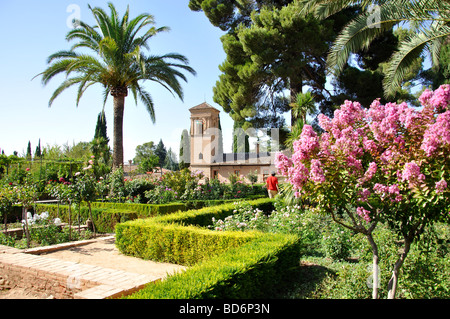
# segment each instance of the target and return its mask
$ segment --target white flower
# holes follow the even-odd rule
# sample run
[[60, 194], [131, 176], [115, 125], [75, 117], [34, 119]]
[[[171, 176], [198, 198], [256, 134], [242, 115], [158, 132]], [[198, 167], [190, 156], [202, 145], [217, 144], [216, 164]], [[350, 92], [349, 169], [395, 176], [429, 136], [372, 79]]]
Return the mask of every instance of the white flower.
[[58, 226], [61, 225], [61, 219], [59, 218], [55, 218], [54, 220], [54, 224]]
[[78, 172], [77, 172], [73, 175], [78, 176], [82, 173]]

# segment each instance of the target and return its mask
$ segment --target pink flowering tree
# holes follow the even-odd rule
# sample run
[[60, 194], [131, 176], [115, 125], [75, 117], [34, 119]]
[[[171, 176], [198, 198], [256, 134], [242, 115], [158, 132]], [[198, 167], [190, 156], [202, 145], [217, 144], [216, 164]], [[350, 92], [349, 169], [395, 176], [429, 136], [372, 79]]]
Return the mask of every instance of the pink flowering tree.
[[281, 153], [277, 154], [275, 163], [280, 173], [286, 177], [299, 199], [306, 200], [315, 205], [320, 211], [331, 215], [334, 221], [356, 232], [364, 234], [372, 247], [373, 257], [373, 298], [378, 298], [378, 248], [372, 235], [378, 223], [386, 223], [404, 239], [402, 250], [393, 268], [388, 290], [388, 298], [395, 298], [399, 272], [414, 240], [418, 239], [428, 225], [442, 219], [449, 219], [449, 191], [447, 183], [450, 182], [450, 112], [448, 104], [450, 100], [450, 85], [444, 85], [433, 92], [426, 89], [419, 99], [423, 107], [414, 109], [405, 104], [388, 103], [383, 106], [377, 99], [372, 103], [369, 109], [365, 109], [357, 102], [346, 101], [334, 114], [333, 120], [321, 114], [318, 122], [324, 132], [319, 135], [308, 125], [304, 126], [301, 136], [293, 145], [294, 150], [291, 159]]

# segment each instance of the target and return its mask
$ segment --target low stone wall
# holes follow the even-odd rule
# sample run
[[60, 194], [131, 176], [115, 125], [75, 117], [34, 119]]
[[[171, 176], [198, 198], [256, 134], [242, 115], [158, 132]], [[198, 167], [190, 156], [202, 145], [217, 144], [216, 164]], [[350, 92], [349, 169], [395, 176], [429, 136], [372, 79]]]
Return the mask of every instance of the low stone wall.
[[[56, 299], [98, 299], [117, 298], [134, 292], [141, 289], [148, 284], [162, 279], [158, 276], [131, 273], [123, 271], [56, 259], [39, 255], [39, 253], [51, 251], [56, 247], [49, 247], [30, 249], [26, 251], [0, 245], [0, 290], [18, 288], [51, 295]], [[58, 245], [60, 249], [65, 248], [74, 243], [67, 243]], [[93, 240], [76, 243], [85, 244]]]
[[86, 280], [77, 276], [77, 266], [75, 263], [59, 262], [55, 259], [12, 251], [10, 248], [8, 253], [2, 253], [0, 256], [0, 290], [17, 288], [17, 287], [53, 296], [57, 299], [73, 299], [78, 292], [97, 286], [98, 282]]

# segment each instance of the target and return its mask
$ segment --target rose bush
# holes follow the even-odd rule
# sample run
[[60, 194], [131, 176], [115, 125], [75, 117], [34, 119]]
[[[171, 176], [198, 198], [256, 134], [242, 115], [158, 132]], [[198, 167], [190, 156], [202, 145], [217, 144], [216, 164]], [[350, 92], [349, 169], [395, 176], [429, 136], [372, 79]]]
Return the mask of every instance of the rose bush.
[[[385, 222], [403, 238], [403, 249], [392, 269], [392, 277], [389, 283], [389, 298], [395, 297], [399, 271], [410, 249], [411, 245], [430, 224], [436, 221], [449, 219], [449, 190], [447, 184], [450, 177], [450, 112], [448, 105], [450, 98], [450, 85], [444, 85], [435, 91], [425, 90], [419, 99], [422, 105], [421, 109], [413, 109], [406, 104], [388, 103], [384, 106], [377, 99], [370, 105], [369, 109], [365, 109], [357, 102], [346, 101], [334, 114], [333, 120], [324, 115], [319, 115], [319, 124], [323, 131], [319, 136], [310, 125], [305, 125], [299, 139], [293, 143], [294, 152], [291, 158], [279, 152], [276, 156], [276, 165], [280, 173], [287, 177], [287, 181], [291, 184], [297, 198], [314, 204], [320, 211], [330, 214], [334, 221], [356, 232], [364, 234], [371, 245], [373, 253], [373, 278], [377, 279], [378, 249], [372, 235], [374, 230], [379, 222]], [[373, 282], [373, 297], [378, 298], [378, 282]]]

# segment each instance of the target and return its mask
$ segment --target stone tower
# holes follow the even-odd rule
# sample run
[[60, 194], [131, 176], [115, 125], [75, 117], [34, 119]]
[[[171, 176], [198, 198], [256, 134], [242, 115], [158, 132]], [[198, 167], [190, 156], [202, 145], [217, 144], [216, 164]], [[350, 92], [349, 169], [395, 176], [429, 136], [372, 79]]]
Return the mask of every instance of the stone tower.
[[223, 155], [218, 153], [219, 127], [219, 115], [220, 111], [205, 102], [189, 109], [191, 116], [191, 125], [190, 129], [191, 143], [191, 155], [190, 160], [191, 166], [209, 164], [221, 161]]

